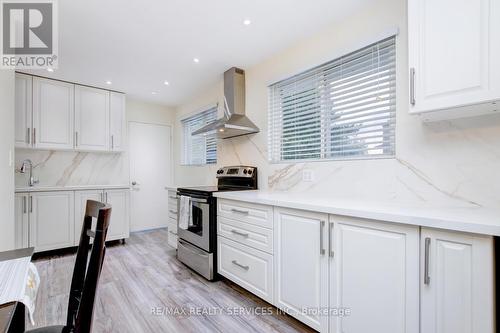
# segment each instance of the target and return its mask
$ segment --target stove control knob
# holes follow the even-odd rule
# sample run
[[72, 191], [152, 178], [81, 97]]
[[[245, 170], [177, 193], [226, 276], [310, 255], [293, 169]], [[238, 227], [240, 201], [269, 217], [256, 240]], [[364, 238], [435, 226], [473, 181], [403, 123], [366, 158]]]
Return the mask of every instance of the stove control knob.
[[247, 170], [245, 168], [243, 171], [244, 174], [247, 174]]
[[[251, 175], [252, 173], [252, 169], [250, 169], [247, 171], [248, 175]], [[245, 169], [245, 171], [246, 171], [246, 170]]]
[[222, 174], [224, 172], [223, 169], [219, 169], [217, 172], [217, 174]]

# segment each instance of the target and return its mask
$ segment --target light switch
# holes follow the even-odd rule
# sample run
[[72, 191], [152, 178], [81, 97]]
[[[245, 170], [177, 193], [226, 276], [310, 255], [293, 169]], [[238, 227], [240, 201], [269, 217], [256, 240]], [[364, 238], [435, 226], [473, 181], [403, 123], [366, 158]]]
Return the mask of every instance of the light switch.
[[314, 171], [310, 169], [304, 169], [302, 173], [302, 180], [305, 182], [313, 182], [314, 180]]

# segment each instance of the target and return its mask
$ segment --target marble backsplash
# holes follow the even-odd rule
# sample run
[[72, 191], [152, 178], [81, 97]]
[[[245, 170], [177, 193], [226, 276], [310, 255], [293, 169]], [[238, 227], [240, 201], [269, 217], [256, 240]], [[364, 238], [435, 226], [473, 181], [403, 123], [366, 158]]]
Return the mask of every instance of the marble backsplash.
[[[127, 184], [129, 181], [129, 167], [126, 153], [99, 153], [55, 151], [45, 151], [16, 149], [15, 161], [17, 170], [19, 169], [24, 159], [31, 159], [34, 167], [33, 170], [34, 177], [39, 180], [41, 186], [67, 186], [90, 185], [104, 185]], [[28, 179], [28, 174], [21, 174], [16, 171], [15, 182], [16, 187], [22, 187], [27, 185]]]

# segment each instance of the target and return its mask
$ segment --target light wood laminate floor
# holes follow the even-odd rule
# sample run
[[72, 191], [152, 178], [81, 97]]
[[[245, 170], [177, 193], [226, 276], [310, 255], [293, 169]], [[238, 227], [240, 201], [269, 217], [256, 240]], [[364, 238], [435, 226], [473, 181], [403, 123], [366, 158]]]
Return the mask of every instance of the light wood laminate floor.
[[[314, 332], [291, 317], [277, 312], [275, 308], [227, 280], [208, 282], [188, 269], [175, 258], [175, 250], [167, 245], [167, 232], [165, 228], [153, 231], [132, 234], [125, 245], [117, 244], [108, 246], [95, 304], [93, 332], [197, 332]], [[35, 314], [36, 327], [65, 323], [68, 296], [75, 256], [72, 252], [38, 258], [34, 260], [40, 274], [41, 280]], [[266, 312], [262, 315], [256, 314], [255, 310]], [[28, 322], [27, 328], [33, 328]]]

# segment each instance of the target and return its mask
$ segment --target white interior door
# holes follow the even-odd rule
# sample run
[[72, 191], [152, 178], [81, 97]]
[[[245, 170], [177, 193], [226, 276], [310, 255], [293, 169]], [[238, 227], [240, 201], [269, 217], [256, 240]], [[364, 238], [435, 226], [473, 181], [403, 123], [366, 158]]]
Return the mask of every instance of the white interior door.
[[168, 219], [168, 192], [165, 187], [171, 184], [172, 178], [171, 137], [171, 127], [161, 125], [129, 122], [130, 171], [130, 179], [132, 187], [131, 196], [131, 231], [137, 231], [163, 227], [167, 227]]

